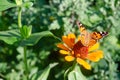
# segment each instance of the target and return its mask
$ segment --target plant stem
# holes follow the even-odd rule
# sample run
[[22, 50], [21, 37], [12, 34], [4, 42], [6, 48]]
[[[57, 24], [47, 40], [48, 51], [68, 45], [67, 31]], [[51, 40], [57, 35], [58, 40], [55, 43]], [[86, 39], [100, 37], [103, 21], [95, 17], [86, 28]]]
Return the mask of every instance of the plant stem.
[[22, 8], [20, 7], [18, 7], [18, 27], [21, 28], [22, 27], [21, 18]]
[[[29, 74], [28, 70], [27, 57], [27, 46], [24, 46], [24, 57], [23, 61], [24, 59], [25, 72], [26, 80], [29, 80]], [[22, 28], [21, 18], [22, 8], [21, 6], [18, 6], [18, 25], [19, 29]], [[22, 34], [22, 33], [21, 32], [21, 34]]]
[[66, 78], [70, 72], [74, 70], [75, 66], [77, 65], [76, 60], [74, 60], [73, 65], [65, 71], [64, 76], [64, 80], [67, 80], [67, 78]]
[[71, 71], [75, 69], [75, 67], [77, 64], [76, 59], [75, 59], [71, 68]]
[[27, 62], [27, 47], [25, 45], [24, 50], [24, 61], [25, 69], [25, 73], [27, 80], [29, 80], [29, 76], [28, 78], [29, 75]]

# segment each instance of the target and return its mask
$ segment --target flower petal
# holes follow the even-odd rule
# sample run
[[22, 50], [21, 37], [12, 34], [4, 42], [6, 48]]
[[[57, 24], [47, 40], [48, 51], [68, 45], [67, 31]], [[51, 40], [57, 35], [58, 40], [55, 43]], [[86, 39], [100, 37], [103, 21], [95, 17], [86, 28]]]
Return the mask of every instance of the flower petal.
[[69, 62], [74, 60], [75, 58], [72, 56], [65, 56], [65, 60]]
[[67, 35], [69, 36], [68, 37], [73, 44], [75, 43], [75, 38], [76, 38], [75, 34], [71, 33]]
[[65, 44], [70, 48], [74, 47], [73, 46], [73, 42], [72, 44], [70, 40], [67, 36], [62, 36], [62, 39]]
[[99, 43], [96, 43], [96, 44], [92, 46], [89, 48], [89, 52], [92, 51], [93, 51], [99, 48]]
[[75, 43], [75, 35], [71, 33], [72, 34], [68, 34], [68, 36], [62, 36], [62, 39], [65, 44], [70, 48], [74, 48], [73, 47]]
[[66, 55], [69, 54], [69, 51], [62, 50], [58, 51], [62, 54]]
[[91, 70], [91, 68], [90, 64], [89, 64], [85, 61], [83, 59], [77, 58], [77, 62], [85, 68], [89, 70]]
[[58, 42], [57, 47], [62, 49], [65, 50], [70, 50], [63, 44], [59, 43]]
[[91, 60], [91, 61], [95, 62], [99, 61], [102, 57], [103, 59], [103, 51], [99, 50], [97, 50], [97, 51], [89, 53], [87, 57], [87, 59]]

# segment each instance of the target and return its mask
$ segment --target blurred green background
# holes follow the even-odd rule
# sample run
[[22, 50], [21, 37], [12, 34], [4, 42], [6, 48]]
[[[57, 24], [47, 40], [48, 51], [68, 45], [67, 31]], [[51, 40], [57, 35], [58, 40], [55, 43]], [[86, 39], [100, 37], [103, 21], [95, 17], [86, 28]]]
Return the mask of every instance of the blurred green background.
[[[89, 31], [106, 31], [108, 32], [108, 36], [101, 40], [100, 41], [101, 44], [100, 49], [104, 51], [104, 58], [99, 61], [99, 62], [95, 63], [91, 63], [92, 67], [92, 71], [88, 71], [83, 68], [80, 69], [82, 69], [82, 73], [86, 76], [88, 80], [120, 80], [120, 0], [23, 0], [24, 5], [22, 11], [22, 23], [23, 25], [32, 26], [32, 33], [34, 33], [44, 31], [50, 31], [56, 36], [60, 39], [62, 35], [66, 35], [71, 32], [75, 33], [78, 36], [80, 33], [76, 24], [75, 23], [76, 20], [78, 20], [83, 24], [84, 24]], [[59, 64], [58, 65], [51, 69], [47, 80], [63, 80], [63, 75], [65, 70], [69, 68], [72, 64], [64, 61], [63, 56], [59, 54], [59, 50], [56, 46], [56, 44], [60, 42], [60, 41], [52, 37], [42, 37], [44, 38], [40, 39], [38, 43], [33, 46], [29, 46], [27, 52], [27, 56], [30, 73], [30, 77], [32, 77], [34, 73], [42, 71], [44, 69], [51, 63], [57, 62]], [[22, 80], [23, 68], [23, 64], [24, 64], [22, 60], [23, 56], [23, 48], [14, 44], [11, 45], [4, 42], [4, 41], [0, 40], [0, 79], [7, 80]], [[17, 8], [10, 8], [8, 9], [0, 12], [0, 31], [4, 31], [18, 29], [17, 22]], [[11, 1], [16, 2], [13, 0], [8, 0]], [[34, 4], [31, 6], [29, 5]], [[26, 3], [29, 2], [31, 3]]]

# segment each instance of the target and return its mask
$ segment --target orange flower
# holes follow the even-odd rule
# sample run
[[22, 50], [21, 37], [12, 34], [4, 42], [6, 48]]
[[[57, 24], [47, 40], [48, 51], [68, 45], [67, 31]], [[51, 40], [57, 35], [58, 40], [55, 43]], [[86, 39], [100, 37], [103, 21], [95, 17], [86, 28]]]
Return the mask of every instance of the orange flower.
[[94, 45], [90, 47], [84, 46], [81, 42], [79, 37], [77, 41], [76, 40], [75, 41], [76, 37], [73, 33], [71, 33], [66, 36], [62, 36], [62, 39], [63, 43], [56, 44], [58, 45], [56, 46], [62, 49], [59, 51], [61, 54], [67, 55], [65, 56], [65, 60], [70, 62], [71, 61], [76, 60], [77, 62], [78, 63], [84, 67], [85, 68], [89, 70], [91, 69], [91, 65], [85, 61], [87, 59], [91, 61], [96, 62], [100, 60], [102, 57], [103, 59], [103, 51], [99, 50], [97, 50], [99, 47], [99, 43], [97, 43]]

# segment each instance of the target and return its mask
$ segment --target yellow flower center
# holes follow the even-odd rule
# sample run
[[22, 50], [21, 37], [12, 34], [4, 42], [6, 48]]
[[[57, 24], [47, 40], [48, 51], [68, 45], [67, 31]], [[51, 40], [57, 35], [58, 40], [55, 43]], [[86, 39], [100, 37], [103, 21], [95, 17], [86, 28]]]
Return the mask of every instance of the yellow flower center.
[[75, 57], [78, 57], [84, 59], [87, 57], [88, 51], [88, 47], [83, 45], [81, 42], [82, 41], [78, 41], [74, 46], [73, 49]]

